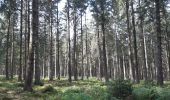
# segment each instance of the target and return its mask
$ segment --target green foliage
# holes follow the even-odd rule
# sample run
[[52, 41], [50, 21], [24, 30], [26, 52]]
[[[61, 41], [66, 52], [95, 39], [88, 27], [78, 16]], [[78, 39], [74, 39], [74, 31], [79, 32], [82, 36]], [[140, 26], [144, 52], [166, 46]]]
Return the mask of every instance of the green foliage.
[[132, 91], [132, 85], [130, 81], [126, 80], [117, 80], [114, 82], [110, 82], [108, 88], [111, 95], [111, 96], [124, 99], [125, 98], [130, 95], [131, 95]]

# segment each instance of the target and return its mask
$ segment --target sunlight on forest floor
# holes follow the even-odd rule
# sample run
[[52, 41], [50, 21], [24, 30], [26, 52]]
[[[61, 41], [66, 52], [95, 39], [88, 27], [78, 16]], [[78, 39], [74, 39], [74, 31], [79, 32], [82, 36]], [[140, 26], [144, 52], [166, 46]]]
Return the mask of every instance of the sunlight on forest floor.
[[[98, 79], [93, 78], [86, 80], [73, 81], [72, 83], [69, 83], [67, 79], [63, 78], [61, 80], [57, 80], [53, 81], [44, 80], [44, 85], [42, 86], [34, 86], [34, 91], [32, 92], [24, 92], [23, 89], [23, 83], [17, 82], [17, 79], [11, 80], [8, 81], [1, 77], [0, 78], [0, 100], [109, 100], [105, 98], [107, 98], [109, 94], [108, 95], [107, 85], [103, 82], [96, 80]], [[133, 90], [132, 94], [138, 99], [134, 99], [130, 98], [131, 95], [127, 98], [124, 100], [170, 100], [165, 98], [169, 98], [170, 88], [170, 81], [165, 82], [164, 88], [162, 88], [155, 85], [157, 84], [151, 83], [146, 83], [142, 81], [140, 82], [142, 83], [133, 85]], [[162, 94], [164, 96], [163, 99], [146, 99], [147, 98], [153, 98], [153, 95], [157, 95], [159, 94], [161, 98]], [[123, 100], [121, 99], [111, 98], [113, 99], [108, 99], [111, 100]], [[153, 92], [154, 90], [159, 92]], [[146, 98], [145, 99], [141, 99], [144, 98]]]

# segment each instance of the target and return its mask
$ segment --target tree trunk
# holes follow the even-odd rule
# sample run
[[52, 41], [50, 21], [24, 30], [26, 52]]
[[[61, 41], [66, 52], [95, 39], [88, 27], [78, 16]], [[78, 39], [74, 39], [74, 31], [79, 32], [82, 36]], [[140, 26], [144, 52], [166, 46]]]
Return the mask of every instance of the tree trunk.
[[22, 81], [22, 41], [23, 43], [22, 39], [22, 35], [23, 35], [22, 31], [22, 27], [23, 15], [23, 0], [21, 0], [21, 4], [20, 17], [20, 58], [19, 62], [20, 62], [19, 68], [19, 72], [18, 81]]
[[74, 18], [73, 22], [74, 26], [74, 31], [73, 29], [74, 33], [74, 47], [73, 60], [74, 74], [74, 80], [77, 81], [78, 80], [77, 73], [77, 63], [76, 65], [77, 59], [76, 60], [77, 56], [76, 58], [77, 47], [76, 45], [77, 39], [77, 31], [76, 33], [77, 29], [77, 19], [76, 15], [77, 17], [76, 13], [77, 13], [74, 7]]
[[83, 17], [82, 13], [82, 11], [80, 16], [81, 18], [81, 47], [82, 45], [81, 54], [81, 70], [82, 68], [81, 73], [81, 78], [83, 81], [84, 77], [84, 54], [83, 50], [84, 52], [83, 41], [83, 31], [82, 27], [83, 29], [82, 20], [82, 15]]
[[25, 80], [24, 89], [26, 91], [30, 91], [34, 90], [32, 88], [33, 75], [34, 65], [34, 52], [36, 44], [36, 40], [38, 36], [38, 21], [39, 23], [38, 19], [39, 21], [38, 14], [38, 7], [39, 9], [38, 4], [39, 0], [33, 0], [32, 4], [32, 8], [33, 12], [32, 13], [32, 29], [33, 33], [34, 34], [30, 35], [30, 41], [29, 45], [30, 43], [29, 47], [30, 45], [29, 50], [30, 48], [29, 53], [29, 57], [28, 66], [27, 75]]
[[53, 57], [53, 22], [52, 9], [52, 3], [50, 0], [49, 4], [50, 2], [50, 73], [49, 80], [52, 81], [53, 81], [54, 75], [54, 73], [55, 69], [54, 71]]
[[58, 5], [58, 1], [57, 3], [57, 41], [58, 45], [57, 48], [58, 46], [58, 51], [57, 62], [58, 66], [57, 64], [58, 69], [58, 73], [56, 74], [58, 74], [58, 78], [60, 81], [60, 46], [59, 33], [59, 12], [58, 8], [59, 10]]
[[68, 71], [69, 79], [68, 79], [70, 83], [72, 80], [71, 75], [72, 77], [71, 63], [71, 45], [70, 41], [71, 43], [70, 36], [70, 2], [71, 1], [67, 0], [67, 24], [68, 38], [68, 47], [69, 45], [68, 50]]
[[6, 49], [6, 63], [5, 68], [6, 74], [5, 72], [6, 76], [6, 79], [9, 80], [9, 39], [10, 31], [11, 17], [11, 9], [8, 14], [9, 19], [8, 17], [8, 23], [7, 36]]
[[102, 39], [103, 41], [103, 57], [104, 67], [104, 71], [105, 81], [108, 82], [109, 81], [107, 69], [107, 63], [106, 50], [106, 40], [105, 27], [105, 22], [104, 9], [104, 3], [101, 2], [101, 6], [100, 4], [102, 12], [102, 16], [101, 20], [102, 20], [101, 26], [103, 35]]
[[34, 84], [37, 85], [41, 85], [41, 80], [40, 79], [41, 71], [39, 63], [40, 65], [39, 61], [40, 63], [39, 56], [39, 44], [38, 33], [35, 38], [36, 38], [35, 43], [36, 41], [35, 46], [36, 44], [35, 53], [35, 80]]
[[132, 40], [131, 36], [132, 36], [130, 29], [130, 25], [129, 16], [129, 0], [126, 0], [126, 13], [127, 21], [127, 25], [128, 39], [128, 49], [129, 53], [128, 53], [130, 58], [129, 59], [129, 69], [131, 81], [132, 79], [134, 82], [135, 76], [134, 66], [133, 57], [132, 51], [132, 47], [131, 43], [132, 45]]
[[139, 68], [138, 63], [138, 52], [137, 47], [136, 34], [135, 22], [135, 18], [133, 4], [133, 0], [131, 0], [131, 6], [132, 14], [132, 18], [133, 32], [133, 36], [134, 42], [133, 40], [134, 44], [134, 54], [135, 60], [134, 58], [135, 63], [133, 64], [135, 64], [136, 78], [136, 83], [139, 83], [140, 78], [139, 77], [139, 72], [138, 68], [139, 70], [138, 66]]
[[24, 41], [25, 45], [24, 43], [25, 47], [25, 52], [24, 53], [25, 57], [24, 62], [23, 75], [24, 81], [26, 77], [27, 60], [28, 58], [27, 54], [28, 56], [28, 51], [27, 53], [28, 49], [27, 43], [28, 44], [27, 42], [30, 42], [26, 40], [29, 40], [27, 39], [28, 37], [28, 20], [27, 22], [28, 18], [28, 12], [27, 14], [28, 8], [28, 3], [26, 0], [25, 5], [25, 35], [24, 33], [25, 39], [25, 43]]
[[162, 60], [162, 50], [161, 43], [162, 45], [161, 40], [162, 42], [161, 33], [161, 27], [160, 12], [160, 6], [161, 8], [160, 0], [155, 0], [156, 8], [156, 26], [157, 40], [156, 47], [157, 45], [156, 55], [157, 53], [156, 59], [157, 73], [157, 84], [161, 86], [163, 85], [163, 75]]
[[87, 79], [88, 79], [90, 75], [89, 64], [89, 59], [88, 46], [88, 35], [87, 28], [87, 24], [86, 19], [87, 21], [86, 16], [86, 12], [85, 15], [85, 21], [86, 35], [86, 73]]
[[147, 72], [148, 74], [147, 69], [148, 65], [147, 67], [147, 63], [146, 60], [147, 62], [146, 57], [145, 44], [144, 35], [143, 26], [143, 22], [144, 18], [143, 20], [144, 16], [142, 15], [142, 11], [141, 4], [140, 0], [139, 1], [140, 12], [139, 17], [140, 22], [139, 27], [140, 31], [141, 35], [140, 33], [141, 41], [142, 55], [143, 60], [142, 58], [143, 65], [142, 63], [144, 71], [143, 72], [144, 76], [144, 80], [145, 80], [149, 79], [147, 77]]

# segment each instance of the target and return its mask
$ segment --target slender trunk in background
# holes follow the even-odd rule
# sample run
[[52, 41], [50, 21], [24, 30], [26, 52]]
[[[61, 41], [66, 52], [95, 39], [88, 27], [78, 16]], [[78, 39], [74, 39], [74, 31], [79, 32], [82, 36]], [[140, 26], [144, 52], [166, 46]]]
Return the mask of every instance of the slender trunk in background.
[[133, 0], [131, 0], [131, 4], [132, 16], [132, 20], [133, 32], [133, 36], [134, 42], [133, 40], [134, 44], [133, 42], [134, 46], [134, 59], [135, 57], [134, 61], [135, 62], [134, 65], [135, 63], [134, 67], [135, 65], [136, 77], [136, 83], [139, 83], [140, 79], [139, 75], [139, 71], [138, 68], [139, 70], [138, 59], [138, 52], [137, 47], [136, 34], [135, 21], [135, 15], [133, 5]]

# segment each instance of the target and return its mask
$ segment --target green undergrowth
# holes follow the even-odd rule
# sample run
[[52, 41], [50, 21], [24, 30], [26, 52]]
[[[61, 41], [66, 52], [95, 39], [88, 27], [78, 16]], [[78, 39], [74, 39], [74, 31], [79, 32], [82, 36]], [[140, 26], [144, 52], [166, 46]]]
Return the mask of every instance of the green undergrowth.
[[146, 81], [148, 82], [141, 81], [140, 84], [138, 84], [134, 85], [134, 88], [132, 93], [134, 100], [170, 100], [170, 85], [168, 81], [164, 83], [166, 84], [165, 85], [161, 87], [157, 86], [156, 83], [157, 82], [151, 81]]
[[17, 79], [9, 80], [5, 80], [4, 78], [0, 77], [0, 100], [169, 100], [170, 96], [170, 82], [166, 82], [164, 86], [165, 87], [160, 87], [155, 84], [156, 83], [151, 81], [145, 82], [147, 81], [141, 81], [140, 84], [132, 84], [130, 81], [126, 80], [116, 80], [105, 83], [100, 81], [95, 78], [90, 78], [92, 79], [86, 80], [72, 81], [72, 83], [69, 83], [67, 79], [63, 78], [60, 80], [51, 81], [45, 80], [43, 81], [44, 85], [42, 86], [34, 86], [33, 88], [34, 92], [27, 92], [23, 91], [23, 83], [17, 82]]

